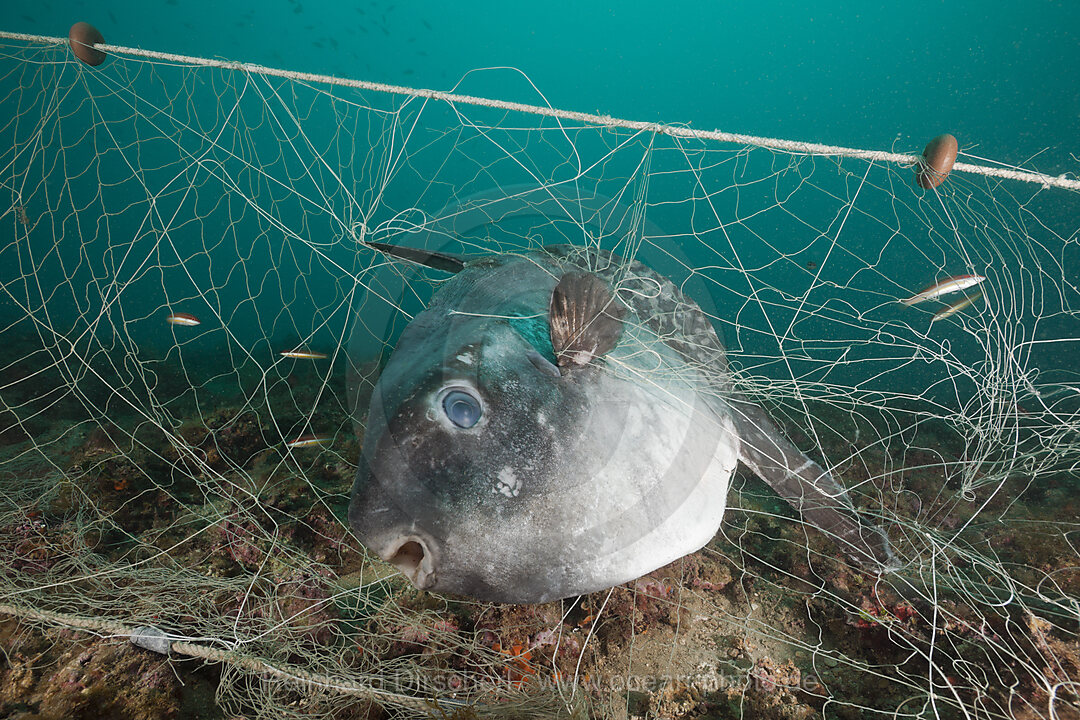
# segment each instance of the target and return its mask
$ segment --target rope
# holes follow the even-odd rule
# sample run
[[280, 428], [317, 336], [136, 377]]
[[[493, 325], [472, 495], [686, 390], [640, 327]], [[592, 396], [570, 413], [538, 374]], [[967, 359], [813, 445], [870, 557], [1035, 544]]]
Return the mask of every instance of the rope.
[[[224, 650], [182, 640], [171, 640], [168, 646], [170, 652], [207, 661], [225, 663], [253, 673], [262, 673], [313, 688], [334, 690], [344, 694], [430, 713], [449, 707], [470, 707], [467, 703], [455, 700], [419, 698], [377, 689], [348, 680], [310, 672], [297, 668], [284, 668], [233, 650]], [[147, 628], [126, 626], [120, 623], [0, 603], [0, 613], [28, 620], [33, 620], [104, 635], [128, 638], [133, 641], [145, 635]]]
[[[682, 138], [748, 145], [797, 154], [859, 158], [879, 162], [913, 166], [920, 162], [922, 156], [879, 151], [866, 150], [725, 132], [718, 130], [697, 130], [682, 126], [620, 119], [611, 116], [560, 110], [550, 107], [509, 102], [453, 93], [271, 68], [255, 64], [190, 56], [98, 43], [93, 47], [103, 52], [187, 65], [233, 70], [301, 82], [353, 88], [413, 98], [421, 98], [498, 109], [639, 132], [651, 132]], [[1080, 180], [1005, 167], [991, 167], [957, 162], [951, 170], [992, 177], [1040, 184], [1044, 187], [1080, 190]], [[0, 38], [47, 44], [68, 44], [67, 38], [21, 34], [0, 31]]]

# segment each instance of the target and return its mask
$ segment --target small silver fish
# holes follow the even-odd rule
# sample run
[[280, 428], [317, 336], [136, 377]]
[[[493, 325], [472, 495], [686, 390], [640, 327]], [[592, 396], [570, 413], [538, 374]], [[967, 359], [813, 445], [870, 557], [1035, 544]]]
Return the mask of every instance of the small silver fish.
[[324, 435], [304, 435], [286, 443], [286, 448], [293, 449], [315, 447], [320, 447], [330, 444], [331, 437]]
[[909, 298], [900, 300], [902, 304], [909, 306], [939, 297], [946, 294], [964, 290], [979, 284], [986, 280], [985, 276], [969, 274], [950, 277], [928, 287]]
[[973, 294], [964, 297], [943, 308], [936, 313], [931, 320], [931, 323], [948, 317], [968, 307], [977, 300], [982, 297], [983, 293], [978, 291]]
[[166, 318], [166, 322], [170, 324], [184, 326], [196, 326], [201, 324], [199, 320], [193, 315], [188, 313], [171, 313]]
[[297, 359], [320, 360], [325, 359], [328, 357], [326, 353], [308, 350], [301, 348], [289, 351], [283, 351], [279, 354], [283, 357]]

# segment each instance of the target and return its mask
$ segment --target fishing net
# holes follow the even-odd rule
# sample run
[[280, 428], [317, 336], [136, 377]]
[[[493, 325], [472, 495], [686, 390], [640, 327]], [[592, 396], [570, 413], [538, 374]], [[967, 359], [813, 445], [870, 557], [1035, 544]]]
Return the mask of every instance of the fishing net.
[[[78, 63], [63, 43], [7, 39], [0, 64], [0, 546], [4, 706], [76, 715], [92, 706], [145, 717], [192, 712], [228, 717], [530, 716], [788, 718], [1063, 718], [1080, 716], [1078, 489], [1080, 381], [1077, 374], [1077, 195], [1069, 190], [955, 172], [937, 191], [917, 188], [910, 163], [718, 142], [677, 127], [635, 125], [338, 84], [252, 68], [114, 53], [97, 69]], [[857, 507], [887, 531], [901, 568], [879, 576], [844, 563], [842, 551], [742, 470], [735, 477], [724, 524], [708, 547], [627, 586], [543, 606], [502, 606], [420, 592], [355, 542], [344, 520], [372, 385], [398, 336], [447, 276], [388, 259], [365, 244], [372, 241], [469, 254], [513, 252], [558, 243], [597, 247], [641, 261], [666, 275], [701, 305], [725, 340], [736, 385], [775, 419], [796, 444], [842, 480]], [[898, 302], [934, 281], [964, 273], [986, 276], [979, 288], [910, 306]], [[543, 101], [522, 77], [507, 82], [531, 103]]]

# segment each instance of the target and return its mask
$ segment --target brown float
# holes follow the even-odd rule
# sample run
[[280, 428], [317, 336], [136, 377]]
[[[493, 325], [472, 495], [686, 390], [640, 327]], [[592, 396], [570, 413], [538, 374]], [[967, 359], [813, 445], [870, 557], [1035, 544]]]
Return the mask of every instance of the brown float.
[[917, 167], [916, 183], [923, 189], [937, 188], [948, 176], [955, 162], [958, 151], [958, 143], [955, 137], [950, 134], [942, 134], [932, 139], [924, 149], [923, 156]]
[[95, 48], [94, 44], [104, 43], [104, 37], [98, 29], [86, 22], [78, 22], [72, 26], [69, 32], [69, 43], [75, 55], [88, 66], [97, 66], [104, 62], [107, 56], [104, 52]]

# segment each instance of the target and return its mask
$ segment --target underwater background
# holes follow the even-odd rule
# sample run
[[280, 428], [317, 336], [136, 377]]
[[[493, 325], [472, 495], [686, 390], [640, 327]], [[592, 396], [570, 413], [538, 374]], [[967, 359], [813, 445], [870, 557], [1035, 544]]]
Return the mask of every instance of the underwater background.
[[[137, 674], [160, 694], [115, 705], [121, 716], [277, 716], [302, 701], [312, 717], [373, 717], [416, 711], [415, 699], [521, 689], [531, 677], [567, 712], [564, 680], [615, 679], [610, 707], [597, 691], [591, 717], [961, 717], [1044, 718], [1053, 691], [1058, 719], [1076, 717], [1080, 671], [1076, 486], [1080, 425], [1076, 319], [1080, 269], [1077, 193], [953, 173], [939, 193], [914, 187], [912, 168], [700, 142], [237, 72], [118, 57], [93, 70], [71, 60], [69, 50], [4, 42], [0, 79], [0, 183], [3, 190], [0, 295], [0, 612], [13, 605], [130, 625], [159, 624], [179, 637], [242, 649], [244, 659], [382, 683], [397, 694], [359, 709], [334, 693], [309, 696], [257, 669], [239, 672], [223, 661], [185, 674], [182, 690], [167, 663], [124, 648], [115, 625], [93, 626], [102, 642], [49, 625], [42, 640], [9, 621], [0, 625], [6, 661], [0, 714], [30, 705], [84, 718]], [[800, 446], [835, 467], [861, 505], [880, 515], [911, 574], [879, 585], [844, 564], [744, 472], [715, 543], [652, 577], [566, 605], [492, 606], [416, 593], [385, 565], [371, 562], [341, 523], [359, 450], [365, 392], [409, 317], [422, 310], [441, 277], [397, 268], [356, 242], [360, 237], [454, 251], [490, 251], [583, 239], [582, 225], [601, 246], [627, 252], [641, 232], [640, 257], [686, 286], [724, 336], [742, 384]], [[0, 8], [0, 30], [64, 38], [73, 21], [91, 21], [112, 44], [710, 130], [916, 154], [938, 133], [954, 133], [964, 156], [1075, 178], [1080, 166], [1080, 3], [915, 2], [884, 9], [861, 3], [714, 2], [688, 8], [654, 3], [218, 2], [6, 2]], [[971, 306], [937, 321], [945, 302], [907, 307], [897, 302], [932, 281], [967, 271], [988, 276]], [[500, 202], [532, 182], [586, 211], [585, 219]], [[168, 313], [197, 315], [200, 326], [169, 324]], [[716, 687], [717, 677], [746, 679], [745, 690]], [[702, 667], [712, 687], [689, 681]]]
[[428, 89], [457, 89], [465, 94], [536, 103], [536, 97], [520, 75], [509, 71], [467, 77], [470, 71], [497, 66], [523, 71], [555, 108], [763, 136], [869, 149], [918, 148], [943, 131], [956, 135], [962, 149], [1004, 163], [1020, 164], [1037, 155], [1032, 165], [1051, 175], [1074, 170], [1080, 132], [1080, 98], [1074, 70], [1080, 66], [1080, 5], [1069, 1], [923, 0], [900, 3], [760, 1], [707, 2], [676, 6], [646, 1], [511, 3], [486, 0], [460, 3], [273, 0], [257, 3], [180, 0], [80, 2], [9, 0], [0, 7], [0, 25], [7, 31], [64, 37], [71, 24], [82, 19], [100, 28], [108, 43]]
[[[947, 131], [958, 138], [963, 161], [1022, 166], [1052, 175], [1076, 173], [1080, 144], [1080, 93], [1071, 68], [1080, 67], [1080, 5], [1068, 2], [915, 2], [876, 8], [863, 3], [716, 2], [678, 10], [646, 2], [557, 3], [319, 2], [216, 3], [183, 1], [94, 3], [14, 0], [0, 8], [0, 26], [10, 31], [63, 36], [74, 20], [85, 19], [100, 29], [109, 43], [173, 53], [254, 63], [271, 67], [539, 105], [629, 119], [872, 150], [918, 153], [931, 138]], [[412, 205], [432, 214], [444, 206], [446, 198], [423, 195], [445, 158], [430, 152], [413, 183], [399, 180], [381, 196], [383, 212], [367, 220], [370, 225]], [[928, 260], [918, 248], [892, 255], [888, 262], [913, 263], [911, 281], [898, 273], [892, 279], [912, 289], [926, 285], [930, 275], [957, 271], [954, 257]], [[341, 116], [314, 107], [302, 121], [302, 132], [336, 146], [342, 165], [355, 161], [344, 156], [352, 139], [334, 136]], [[457, 200], [529, 177], [494, 173], [486, 180], [451, 178]], [[1033, 205], [1050, 226], [1073, 221], [1060, 195], [1044, 194]], [[686, 213], [670, 212], [660, 231], [682, 234]], [[865, 250], [879, 242], [872, 229], [848, 226]], [[331, 242], [340, 228], [309, 229], [312, 242]], [[683, 246], [690, 267], [714, 260], [712, 248], [697, 256]], [[250, 130], [254, 141], [274, 145], [274, 130]], [[777, 223], [765, 230], [784, 247], [786, 229]], [[224, 112], [193, 97], [193, 113]], [[552, 157], [548, 181], [569, 177]], [[661, 191], [669, 199], [695, 189], [674, 185]], [[822, 248], [810, 248], [805, 262], [820, 262]], [[144, 165], [155, 165], [154, 149], [143, 148]], [[285, 222], [300, 227], [309, 220], [293, 214]], [[768, 247], [760, 260], [767, 263], [776, 254]], [[734, 214], [735, 200], [718, 209]]]

